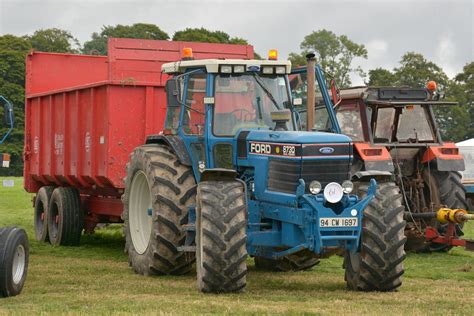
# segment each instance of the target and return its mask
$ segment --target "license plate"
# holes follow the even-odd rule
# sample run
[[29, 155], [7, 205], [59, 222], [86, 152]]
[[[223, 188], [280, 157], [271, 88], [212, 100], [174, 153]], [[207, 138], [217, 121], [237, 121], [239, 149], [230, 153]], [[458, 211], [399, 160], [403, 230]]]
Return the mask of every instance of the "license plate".
[[320, 218], [320, 227], [357, 227], [358, 225], [358, 218], [350, 218], [344, 217], [346, 218]]

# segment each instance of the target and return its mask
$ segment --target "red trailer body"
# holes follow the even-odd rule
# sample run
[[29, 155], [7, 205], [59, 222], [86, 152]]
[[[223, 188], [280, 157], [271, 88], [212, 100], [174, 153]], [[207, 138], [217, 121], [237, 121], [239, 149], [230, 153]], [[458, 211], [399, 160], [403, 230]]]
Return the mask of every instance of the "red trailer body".
[[163, 127], [166, 110], [166, 97], [164, 88], [168, 76], [160, 72], [162, 63], [180, 60], [182, 48], [191, 46], [195, 59], [216, 58], [253, 59], [253, 46], [126, 39], [110, 39], [108, 45], [108, 56], [96, 56], [31, 52], [26, 58], [26, 111], [24, 161], [25, 190], [36, 193], [42, 186], [71, 186], [80, 190], [84, 207], [91, 221], [117, 221], [122, 211], [120, 198], [124, 187], [125, 168], [129, 155], [135, 147], [144, 143], [147, 135], [159, 133]]

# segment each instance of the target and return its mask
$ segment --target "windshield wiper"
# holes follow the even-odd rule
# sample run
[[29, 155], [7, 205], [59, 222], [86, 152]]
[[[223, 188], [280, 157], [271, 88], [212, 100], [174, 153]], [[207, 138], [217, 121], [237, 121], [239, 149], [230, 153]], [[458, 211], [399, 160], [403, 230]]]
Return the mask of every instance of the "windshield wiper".
[[264, 84], [258, 76], [254, 73], [253, 76], [258, 85], [259, 85], [268, 97], [276, 107], [277, 109], [281, 110], [281, 107], [280, 107], [270, 91], [266, 88]]

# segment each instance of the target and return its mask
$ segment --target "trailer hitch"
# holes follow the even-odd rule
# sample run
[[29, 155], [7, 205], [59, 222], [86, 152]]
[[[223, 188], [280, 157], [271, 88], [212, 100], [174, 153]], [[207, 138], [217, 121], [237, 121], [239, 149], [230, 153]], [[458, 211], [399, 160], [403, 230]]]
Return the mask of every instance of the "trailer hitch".
[[435, 228], [427, 226], [425, 230], [425, 237], [427, 241], [435, 243], [444, 244], [451, 246], [459, 246], [464, 248], [469, 251], [474, 251], [474, 240], [461, 239], [456, 233], [456, 224], [462, 224], [474, 219], [474, 214], [462, 209], [457, 209], [441, 208], [436, 212], [414, 213], [405, 212], [407, 216], [414, 219], [435, 219], [442, 224], [447, 224], [446, 232], [441, 233]]

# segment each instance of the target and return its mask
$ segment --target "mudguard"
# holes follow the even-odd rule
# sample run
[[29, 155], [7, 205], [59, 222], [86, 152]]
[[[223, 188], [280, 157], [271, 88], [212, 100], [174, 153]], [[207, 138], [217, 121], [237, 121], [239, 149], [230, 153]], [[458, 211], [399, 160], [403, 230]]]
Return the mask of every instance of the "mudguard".
[[173, 135], [149, 135], [146, 140], [146, 144], [162, 144], [170, 146], [174, 151], [183, 165], [192, 166], [191, 159], [187, 150], [184, 142], [181, 137]]

